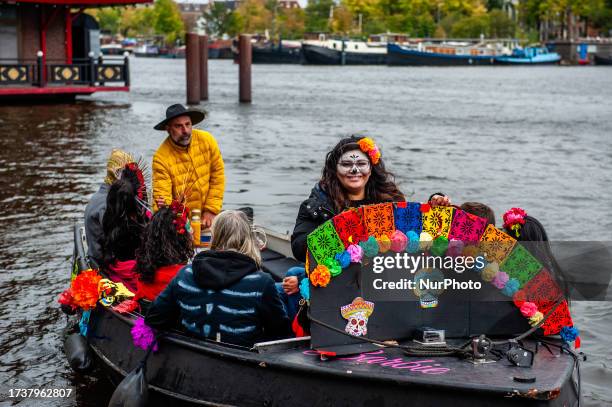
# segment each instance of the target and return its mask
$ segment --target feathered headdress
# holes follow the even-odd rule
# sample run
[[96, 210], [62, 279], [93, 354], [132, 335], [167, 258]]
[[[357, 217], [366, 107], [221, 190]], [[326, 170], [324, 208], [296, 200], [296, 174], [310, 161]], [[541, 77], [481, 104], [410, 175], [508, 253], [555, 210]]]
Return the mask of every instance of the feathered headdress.
[[125, 163], [120, 172], [119, 178], [127, 180], [133, 185], [136, 191], [136, 199], [137, 203], [146, 213], [150, 219], [151, 213], [149, 201], [150, 201], [147, 186], [151, 180], [150, 173], [147, 165], [141, 157], [138, 161], [133, 161]]

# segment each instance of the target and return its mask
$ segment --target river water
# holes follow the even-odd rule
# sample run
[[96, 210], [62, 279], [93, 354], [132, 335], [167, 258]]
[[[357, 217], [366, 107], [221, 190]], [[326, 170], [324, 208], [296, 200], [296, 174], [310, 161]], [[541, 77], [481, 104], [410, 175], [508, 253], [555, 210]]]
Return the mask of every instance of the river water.
[[[210, 118], [199, 126], [215, 135], [225, 159], [227, 181], [225, 207], [253, 206], [257, 222], [282, 232], [291, 230], [299, 204], [319, 177], [324, 155], [342, 136], [358, 133], [371, 135], [382, 148], [387, 167], [395, 173], [401, 189], [413, 200], [424, 200], [431, 192], [444, 191], [457, 203], [473, 199], [490, 204], [499, 218], [508, 207], [521, 206], [544, 223], [552, 240], [612, 240], [612, 97], [612, 71], [605, 67], [540, 67], [536, 68], [480, 67], [460, 68], [253, 66], [253, 105], [238, 105], [237, 67], [229, 61], [210, 61], [210, 102], [202, 103]], [[165, 134], [151, 129], [164, 115], [166, 106], [185, 100], [184, 61], [132, 59], [132, 91], [128, 94], [101, 93], [73, 104], [0, 107], [0, 398], [15, 387], [76, 388], [76, 398], [48, 400], [48, 405], [98, 405], [107, 401], [112, 390], [105, 380], [77, 377], [71, 372], [63, 356], [61, 330], [66, 322], [56, 303], [57, 295], [67, 286], [72, 245], [71, 225], [82, 218], [85, 203], [103, 179], [106, 157], [113, 147], [123, 148], [149, 160]], [[582, 370], [585, 406], [612, 405], [612, 305], [604, 302], [574, 302], [573, 312], [588, 359]], [[10, 401], [0, 399], [0, 405], [10, 405]]]

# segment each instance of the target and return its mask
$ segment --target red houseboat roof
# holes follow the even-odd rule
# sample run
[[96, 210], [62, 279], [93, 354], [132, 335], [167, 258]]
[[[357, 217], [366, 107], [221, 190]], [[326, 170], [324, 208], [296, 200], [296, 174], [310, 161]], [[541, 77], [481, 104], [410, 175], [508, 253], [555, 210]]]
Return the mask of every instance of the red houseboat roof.
[[76, 7], [101, 7], [119, 5], [141, 4], [152, 3], [154, 0], [17, 0], [16, 3], [48, 4], [53, 5], [68, 5]]

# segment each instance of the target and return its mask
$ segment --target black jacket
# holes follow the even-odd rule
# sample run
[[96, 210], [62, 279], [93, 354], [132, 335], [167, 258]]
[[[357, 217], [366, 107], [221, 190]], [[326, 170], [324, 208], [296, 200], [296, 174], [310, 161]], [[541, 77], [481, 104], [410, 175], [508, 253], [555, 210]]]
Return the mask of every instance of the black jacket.
[[[300, 206], [291, 240], [292, 253], [297, 260], [305, 262], [307, 243], [307, 236], [319, 226], [326, 221], [332, 218], [337, 214], [332, 201], [328, 194], [324, 191], [318, 182], [313, 188], [309, 197]], [[351, 202], [351, 207], [356, 207], [376, 203], [368, 199], [360, 201], [355, 201]], [[439, 192], [431, 195], [429, 200], [436, 195], [445, 195]]]
[[[299, 209], [293, 233], [291, 239], [292, 253], [297, 260], [304, 262], [306, 256], [307, 236], [319, 226], [326, 221], [332, 218], [337, 214], [332, 201], [328, 194], [321, 187], [318, 182], [311, 191], [309, 198], [302, 202]], [[360, 201], [352, 201], [350, 206], [357, 207], [373, 203], [374, 202], [365, 199]]]
[[233, 251], [214, 252], [213, 250], [199, 253], [194, 259], [192, 264], [184, 267], [157, 298], [150, 307], [146, 317], [146, 323], [153, 328], [168, 328], [173, 326], [177, 320], [188, 332], [204, 338], [250, 347], [256, 342], [287, 337], [290, 333], [289, 321], [273, 281], [269, 275], [259, 270], [255, 262], [249, 257]]

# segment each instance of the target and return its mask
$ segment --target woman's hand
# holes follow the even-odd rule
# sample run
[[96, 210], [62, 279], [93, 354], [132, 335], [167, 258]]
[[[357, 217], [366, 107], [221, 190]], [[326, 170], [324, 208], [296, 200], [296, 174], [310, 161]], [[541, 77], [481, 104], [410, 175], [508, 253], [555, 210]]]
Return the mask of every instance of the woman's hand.
[[284, 278], [282, 283], [282, 287], [284, 291], [287, 295], [291, 295], [297, 293], [299, 290], [299, 282], [298, 277], [294, 276], [289, 276], [291, 277], [286, 277]]
[[448, 196], [444, 195], [436, 194], [431, 197], [430, 201], [430, 205], [433, 207], [438, 206], [450, 206], [452, 205], [451, 200]]

